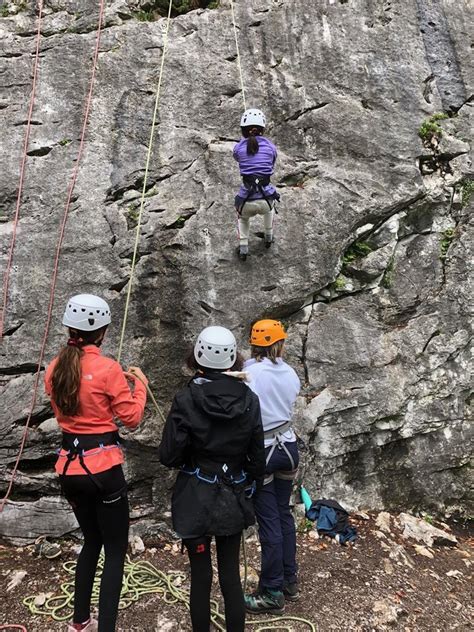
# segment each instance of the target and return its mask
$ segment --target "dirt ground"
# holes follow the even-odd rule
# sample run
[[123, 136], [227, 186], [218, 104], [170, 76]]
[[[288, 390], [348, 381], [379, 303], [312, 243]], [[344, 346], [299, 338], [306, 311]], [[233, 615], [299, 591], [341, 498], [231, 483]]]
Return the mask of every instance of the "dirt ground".
[[[346, 631], [399, 630], [403, 632], [474, 631], [474, 581], [474, 540], [471, 529], [452, 526], [459, 543], [457, 547], [434, 547], [429, 550], [433, 558], [417, 553], [414, 542], [403, 538], [393, 519], [391, 531], [385, 534], [375, 526], [374, 515], [368, 520], [360, 518], [352, 521], [357, 527], [359, 536], [355, 546], [343, 547], [328, 538], [316, 539], [313, 531], [298, 534], [301, 597], [298, 602], [287, 604], [285, 615], [304, 617], [312, 621], [317, 632]], [[77, 542], [64, 539], [62, 557], [50, 561], [37, 557], [30, 546], [22, 549], [0, 546], [1, 582], [0, 624], [22, 624], [30, 632], [65, 629], [65, 624], [58, 623], [45, 616], [32, 616], [21, 601], [25, 596], [48, 592], [57, 592], [61, 583], [70, 578], [62, 567], [63, 562], [77, 557]], [[182, 604], [167, 605], [160, 594], [149, 594], [119, 613], [118, 630], [140, 632], [155, 630], [162, 632], [191, 631], [188, 612]], [[186, 589], [188, 580], [186, 557], [181, 555], [178, 544], [162, 540], [146, 541], [146, 552], [132, 557], [133, 561], [148, 560], [163, 571], [182, 570], [186, 575], [181, 588]], [[259, 556], [258, 544], [254, 538], [248, 545], [250, 584], [256, 581]], [[295, 632], [310, 630], [309, 626], [293, 621], [274, 629]], [[7, 587], [18, 570], [27, 571], [26, 575], [19, 585], [7, 592]], [[248, 630], [266, 630], [270, 628], [248, 623]], [[216, 584], [215, 597], [220, 599]]]

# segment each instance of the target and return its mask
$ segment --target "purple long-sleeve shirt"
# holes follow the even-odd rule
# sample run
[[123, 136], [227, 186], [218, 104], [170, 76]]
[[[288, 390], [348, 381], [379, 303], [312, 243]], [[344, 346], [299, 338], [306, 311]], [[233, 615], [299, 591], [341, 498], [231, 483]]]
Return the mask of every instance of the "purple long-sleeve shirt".
[[[234, 146], [233, 153], [234, 159], [239, 163], [240, 175], [250, 175], [254, 174], [267, 175], [273, 174], [274, 166], [277, 156], [277, 150], [274, 144], [264, 136], [255, 136], [259, 146], [259, 151], [254, 155], [247, 154], [247, 139], [243, 138]], [[270, 196], [276, 192], [276, 188], [271, 184], [264, 187], [265, 195]], [[238, 193], [239, 197], [245, 199], [248, 194], [248, 190], [242, 184]], [[258, 191], [251, 195], [249, 199], [262, 199], [262, 194]]]

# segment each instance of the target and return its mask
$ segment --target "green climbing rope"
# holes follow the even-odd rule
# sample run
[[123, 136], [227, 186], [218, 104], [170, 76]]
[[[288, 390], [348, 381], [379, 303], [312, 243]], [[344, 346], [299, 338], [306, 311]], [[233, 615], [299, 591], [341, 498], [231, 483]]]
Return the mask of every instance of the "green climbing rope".
[[[181, 587], [186, 577], [184, 572], [179, 571], [163, 572], [147, 561], [132, 562], [128, 556], [125, 565], [119, 609], [124, 609], [136, 602], [144, 595], [154, 593], [161, 594], [163, 600], [168, 604], [180, 604], [189, 609], [189, 592]], [[70, 619], [73, 613], [74, 583], [72, 579], [61, 584], [59, 594], [49, 597], [40, 605], [39, 601], [35, 595], [26, 597], [23, 601], [33, 615], [40, 615], [49, 616], [56, 621], [65, 621]], [[293, 628], [289, 627], [290, 622], [299, 622], [312, 632], [317, 632], [315, 625], [304, 618], [293, 616], [281, 616], [268, 619], [255, 619], [246, 621], [246, 625], [250, 627], [256, 632], [264, 632], [270, 630], [279, 630], [283, 632], [292, 632]], [[211, 619], [216, 629], [225, 632], [225, 615], [219, 610], [219, 605], [215, 600], [211, 600]], [[99, 596], [100, 579], [103, 568], [103, 556], [101, 556], [93, 587], [92, 604], [98, 604]], [[76, 561], [68, 561], [63, 564], [64, 570], [74, 578]]]

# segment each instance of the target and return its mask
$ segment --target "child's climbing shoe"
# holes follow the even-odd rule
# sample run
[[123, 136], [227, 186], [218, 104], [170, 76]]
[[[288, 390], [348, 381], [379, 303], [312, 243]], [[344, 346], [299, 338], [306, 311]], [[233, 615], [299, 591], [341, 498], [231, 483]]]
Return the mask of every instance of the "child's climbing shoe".
[[285, 598], [282, 591], [267, 589], [262, 589], [250, 595], [245, 595], [245, 603], [247, 612], [255, 614], [264, 613], [280, 614], [284, 612], [285, 606]]
[[79, 624], [75, 623], [69, 624], [67, 632], [97, 632], [98, 628], [98, 623], [96, 619], [90, 618], [89, 620], [83, 623]]
[[240, 260], [242, 261], [246, 261], [248, 253], [248, 246], [240, 246], [239, 248], [238, 255]]
[[287, 583], [283, 588], [283, 593], [286, 601], [296, 601], [300, 598], [299, 587], [297, 581], [292, 583]]

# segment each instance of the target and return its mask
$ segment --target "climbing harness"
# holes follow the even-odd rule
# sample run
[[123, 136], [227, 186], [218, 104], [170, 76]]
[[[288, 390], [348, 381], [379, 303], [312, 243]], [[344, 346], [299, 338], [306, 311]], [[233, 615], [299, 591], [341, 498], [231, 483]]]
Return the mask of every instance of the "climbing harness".
[[[132, 562], [127, 555], [124, 571], [122, 589], [120, 600], [119, 609], [126, 609], [146, 594], [160, 594], [167, 605], [180, 604], [189, 609], [189, 593], [182, 585], [186, 579], [186, 575], [178, 570], [165, 573], [154, 566], [151, 562], [145, 561]], [[23, 599], [23, 603], [29, 610], [32, 615], [40, 615], [49, 616], [56, 621], [67, 621], [73, 614], [74, 583], [72, 579], [61, 584], [60, 593], [47, 598], [41, 606], [35, 603], [36, 596], [32, 595]], [[293, 628], [289, 627], [290, 622], [301, 623], [311, 632], [316, 632], [316, 626], [304, 618], [295, 616], [282, 616], [268, 619], [255, 619], [246, 621], [246, 627], [252, 628], [256, 632], [263, 632], [269, 630], [277, 630], [291, 632]], [[211, 599], [211, 620], [216, 629], [225, 632], [225, 615], [220, 609], [217, 601]], [[97, 605], [99, 601], [100, 578], [103, 570], [104, 559], [102, 555], [98, 564], [98, 571], [94, 581], [91, 603]], [[63, 564], [63, 569], [73, 578], [75, 573], [76, 561], [68, 561]]]
[[12, 236], [8, 253], [6, 267], [3, 280], [3, 296], [0, 314], [0, 342], [2, 341], [4, 330], [5, 319], [8, 301], [9, 287], [9, 283], [17, 232], [19, 220], [22, 197], [27, 154], [32, 123], [32, 118], [36, 93], [36, 89], [39, 65], [40, 53], [41, 29], [43, 13], [43, 0], [39, 0], [35, 49], [35, 56], [33, 66], [32, 88], [30, 98], [22, 157], [20, 167], [20, 173], [13, 227]]
[[81, 467], [102, 494], [104, 489], [100, 481], [90, 470], [87, 465], [86, 460], [89, 457], [97, 454], [104, 450], [114, 449], [121, 446], [120, 439], [118, 431], [96, 434], [75, 434], [63, 432], [62, 439], [62, 449], [66, 452], [63, 454], [61, 449], [57, 451], [59, 459], [65, 459], [64, 465], [61, 475], [65, 476], [71, 463], [78, 458]]
[[129, 310], [132, 287], [136, 264], [141, 228], [142, 215], [146, 196], [149, 171], [156, 127], [160, 100], [160, 96], [164, 66], [168, 44], [168, 36], [171, 19], [172, 0], [170, 0], [169, 4], [166, 24], [163, 39], [163, 49], [158, 81], [156, 90], [156, 94], [150, 134], [147, 152], [143, 182], [135, 236], [135, 240], [132, 258], [130, 276], [128, 284], [124, 314], [120, 337], [117, 357], [117, 361], [120, 362], [122, 353]]
[[243, 175], [242, 178], [245, 188], [248, 192], [246, 197], [238, 210], [240, 216], [241, 215], [244, 207], [254, 193], [259, 192], [267, 203], [270, 211], [274, 210], [278, 214], [275, 205], [275, 199], [265, 194], [264, 187], [270, 184], [270, 175], [263, 175], [253, 174], [251, 175]]
[[274, 428], [264, 432], [264, 439], [267, 440], [271, 439], [273, 441], [266, 459], [267, 467], [276, 449], [283, 449], [289, 458], [291, 466], [291, 470], [277, 471], [266, 476], [264, 480], [264, 485], [268, 484], [276, 478], [287, 480], [294, 480], [297, 473], [297, 468], [291, 454], [284, 443], [286, 443], [282, 435], [291, 428], [292, 424], [291, 419]]
[[78, 176], [81, 159], [83, 152], [88, 121], [92, 103], [92, 97], [95, 80], [105, 6], [105, 0], [99, 0], [99, 13], [96, 40], [92, 63], [92, 68], [89, 89], [86, 99], [86, 104], [79, 146], [70, 182], [68, 188], [64, 212], [59, 231], [55, 254], [46, 322], [35, 375], [31, 403], [24, 427], [19, 449], [5, 495], [0, 503], [0, 512], [2, 512], [11, 492], [28, 434], [30, 422], [35, 409], [37, 398], [43, 362], [52, 316], [61, 250], [69, 211], [76, 182]]
[[[230, 474], [227, 466], [225, 463], [219, 472], [209, 471], [214, 468], [207, 469], [199, 466], [193, 468], [191, 467], [184, 466], [179, 470], [184, 474], [195, 477], [200, 481], [212, 485], [226, 485], [230, 487], [235, 487], [243, 484], [248, 481], [248, 474], [242, 469], [238, 474]], [[256, 490], [255, 482], [252, 482], [243, 490], [247, 499], [252, 498]]]
[[[179, 471], [190, 476], [194, 476], [199, 480], [208, 484], [225, 484], [230, 486], [244, 483], [247, 479], [247, 474], [242, 470], [237, 477], [233, 475], [227, 475], [224, 470], [224, 474], [211, 473], [207, 472], [199, 467], [191, 468], [184, 467]], [[223, 469], [225, 467], [224, 463]]]

